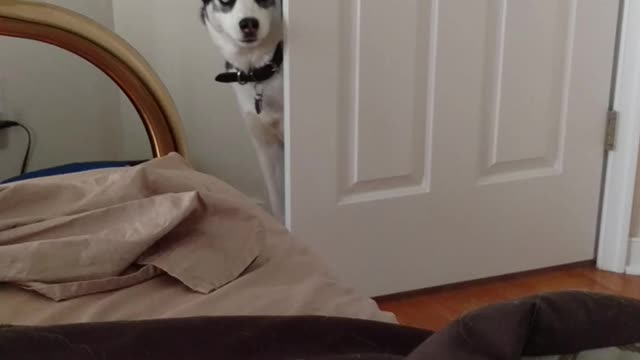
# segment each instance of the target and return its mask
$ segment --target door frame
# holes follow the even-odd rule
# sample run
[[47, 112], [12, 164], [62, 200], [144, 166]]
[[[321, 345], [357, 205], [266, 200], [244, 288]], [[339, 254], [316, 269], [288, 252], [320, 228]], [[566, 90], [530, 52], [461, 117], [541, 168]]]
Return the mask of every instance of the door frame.
[[611, 110], [618, 112], [615, 148], [608, 152], [605, 167], [597, 260], [598, 269], [619, 273], [627, 272], [630, 249], [630, 236], [640, 144], [640, 1], [620, 0], [621, 4], [616, 65], [613, 76]]

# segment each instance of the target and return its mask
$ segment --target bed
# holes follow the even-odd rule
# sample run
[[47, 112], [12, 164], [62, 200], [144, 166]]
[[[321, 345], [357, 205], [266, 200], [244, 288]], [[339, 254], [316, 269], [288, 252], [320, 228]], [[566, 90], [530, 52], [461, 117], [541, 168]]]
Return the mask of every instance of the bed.
[[[81, 56], [107, 74], [130, 99], [144, 123], [155, 158], [140, 165], [90, 169], [76, 166], [72, 172], [51, 176], [28, 174], [25, 179], [16, 179], [0, 187], [0, 284], [0, 323], [19, 325], [47, 325], [131, 320], [240, 315], [303, 315], [334, 316], [395, 322], [394, 315], [380, 311], [374, 301], [360, 295], [334, 278], [321, 262], [303, 242], [294, 238], [269, 215], [237, 191], [214, 177], [199, 173], [190, 167], [180, 119], [168, 91], [144, 59], [122, 39], [88, 19], [65, 9], [43, 3], [1, 0], [0, 5], [0, 35], [32, 39], [55, 45]], [[110, 243], [104, 252], [120, 258], [132, 255], [120, 251], [121, 242], [116, 244], [121, 228], [134, 224], [125, 233], [157, 215], [161, 206], [171, 226], [165, 232], [185, 231], [191, 223], [198, 222], [198, 231], [213, 239], [216, 249], [175, 247], [171, 256], [154, 254], [153, 265], [130, 263], [136, 269], [96, 270], [96, 266], [108, 260], [98, 254], [88, 260], [86, 253], [105, 245], [93, 243], [86, 238], [100, 238]], [[73, 274], [61, 272], [52, 277], [43, 273], [64, 266], [74, 267]], [[155, 235], [156, 246], [170, 247], [165, 237]], [[72, 254], [67, 251], [80, 243], [86, 248]], [[131, 192], [131, 179], [140, 179], [140, 186]], [[184, 262], [200, 269], [189, 274]], [[101, 222], [91, 222], [91, 216], [100, 213]], [[144, 253], [149, 257], [149, 249], [138, 249], [137, 258]], [[150, 233], [157, 224], [151, 221], [145, 231]], [[99, 201], [95, 195], [110, 194]], [[197, 254], [209, 254], [211, 258], [201, 256], [196, 260]], [[216, 227], [206, 228], [207, 223], [216, 223]], [[151, 176], [159, 183], [146, 182]], [[46, 248], [49, 257], [40, 257]], [[120, 216], [128, 210], [128, 219]], [[211, 282], [197, 280], [197, 275]], [[144, 214], [154, 214], [145, 220]], [[175, 193], [184, 195], [180, 200]]]

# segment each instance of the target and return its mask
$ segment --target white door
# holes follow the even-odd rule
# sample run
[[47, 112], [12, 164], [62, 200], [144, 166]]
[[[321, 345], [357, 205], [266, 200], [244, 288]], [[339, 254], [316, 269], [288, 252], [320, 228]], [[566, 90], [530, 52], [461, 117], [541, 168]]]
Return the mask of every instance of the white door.
[[290, 0], [286, 7], [289, 52], [287, 61], [288, 221], [293, 232], [321, 253], [342, 278], [373, 296], [586, 260], [594, 258], [603, 157], [605, 125], [613, 63], [618, 1], [592, 0]]

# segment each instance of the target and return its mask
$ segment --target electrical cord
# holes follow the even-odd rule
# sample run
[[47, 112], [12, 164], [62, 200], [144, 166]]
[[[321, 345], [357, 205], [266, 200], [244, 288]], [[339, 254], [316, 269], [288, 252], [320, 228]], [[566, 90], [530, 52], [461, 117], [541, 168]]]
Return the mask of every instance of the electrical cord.
[[30, 130], [24, 125], [20, 123], [13, 121], [4, 120], [0, 120], [0, 130], [16, 127], [23, 129], [27, 135], [28, 139], [28, 143], [23, 160], [21, 170], [21, 175], [25, 174], [27, 169], [28, 162], [32, 147], [32, 135]]

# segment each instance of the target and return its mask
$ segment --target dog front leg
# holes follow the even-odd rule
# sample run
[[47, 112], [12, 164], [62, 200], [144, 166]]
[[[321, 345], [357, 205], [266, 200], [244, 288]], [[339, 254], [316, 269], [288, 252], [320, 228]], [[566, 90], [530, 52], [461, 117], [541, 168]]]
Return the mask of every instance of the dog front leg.
[[276, 144], [270, 145], [258, 144], [258, 159], [261, 165], [262, 170], [269, 199], [271, 210], [274, 216], [283, 223], [285, 214], [284, 203], [284, 152], [281, 146]]
[[248, 119], [252, 135], [252, 139], [254, 144], [267, 191], [270, 206], [272, 214], [284, 224], [285, 219], [284, 196], [284, 145], [278, 131], [270, 124], [266, 124], [254, 116], [249, 116]]

